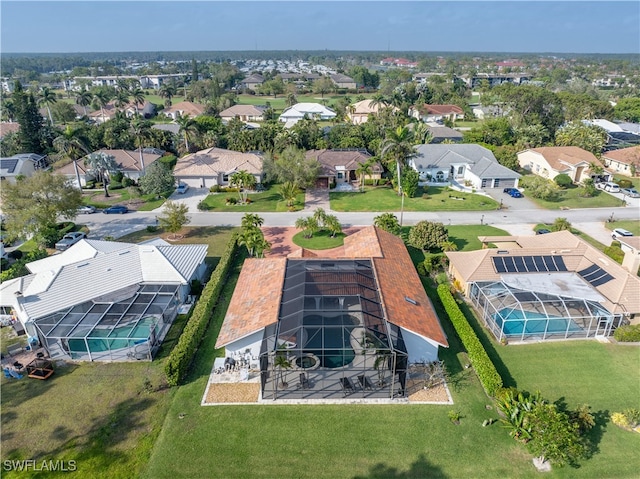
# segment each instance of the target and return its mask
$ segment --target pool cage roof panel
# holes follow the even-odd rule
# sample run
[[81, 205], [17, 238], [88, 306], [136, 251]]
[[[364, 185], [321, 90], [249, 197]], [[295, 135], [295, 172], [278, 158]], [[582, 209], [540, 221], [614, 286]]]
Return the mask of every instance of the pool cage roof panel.
[[150, 316], [159, 318], [171, 304], [171, 299], [181, 286], [174, 284], [143, 284], [128, 297], [121, 297], [117, 303], [103, 302], [104, 298], [97, 298], [96, 302], [88, 301], [35, 320], [35, 324], [43, 335], [48, 338], [80, 338], [103, 337], [110, 336], [117, 327], [120, 334], [127, 330], [127, 337], [131, 339], [146, 339], [148, 334], [136, 326]]

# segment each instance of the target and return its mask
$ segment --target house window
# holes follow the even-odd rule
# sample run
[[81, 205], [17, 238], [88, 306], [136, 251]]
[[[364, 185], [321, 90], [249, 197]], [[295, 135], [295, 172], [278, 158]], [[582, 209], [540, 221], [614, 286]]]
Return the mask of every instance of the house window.
[[527, 168], [528, 170], [532, 170], [533, 168], [533, 162], [530, 162]]
[[339, 179], [343, 179], [344, 175], [342, 172], [338, 172], [337, 174], [337, 178]]
[[228, 174], [224, 174], [223, 173], [222, 178], [223, 183], [225, 183], [229, 181], [229, 176]]
[[463, 175], [464, 173], [464, 166], [459, 166], [458, 169], [457, 174], [459, 175]]
[[498, 178], [494, 180], [494, 186], [495, 188], [499, 187], [500, 183], [500, 179]]
[[536, 165], [536, 172], [539, 172], [540, 170], [540, 165]]
[[487, 179], [482, 179], [481, 184], [481, 188], [485, 188], [487, 184]]

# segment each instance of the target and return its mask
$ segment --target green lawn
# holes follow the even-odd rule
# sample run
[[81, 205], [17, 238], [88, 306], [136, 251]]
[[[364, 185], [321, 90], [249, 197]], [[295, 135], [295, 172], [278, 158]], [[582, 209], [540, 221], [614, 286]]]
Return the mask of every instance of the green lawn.
[[551, 201], [543, 200], [538, 198], [534, 198], [527, 194], [527, 190], [525, 187], [524, 194], [539, 206], [548, 209], [597, 208], [621, 206], [621, 200], [612, 195], [601, 190], [596, 190], [594, 197], [585, 198], [580, 196], [580, 188], [573, 186], [562, 191], [560, 196], [557, 200]]
[[615, 228], [622, 228], [627, 230], [631, 232], [636, 236], [640, 236], [640, 220], [622, 220], [618, 221], [610, 222], [605, 222], [605, 227], [612, 231]]
[[[443, 187], [430, 187], [426, 189], [420, 188], [415, 198], [404, 198], [404, 211], [476, 211], [495, 210], [499, 204], [491, 198], [482, 195], [459, 192]], [[391, 187], [381, 186], [377, 187], [366, 187], [364, 193], [358, 192], [330, 192], [331, 209], [338, 211], [352, 212], [359, 211], [380, 212], [391, 211], [400, 211], [401, 199]]]
[[159, 207], [165, 202], [167, 197], [173, 192], [169, 191], [160, 196], [154, 194], [142, 195], [136, 197], [132, 196], [132, 190], [128, 188], [119, 188], [121, 189], [109, 190], [109, 198], [104, 198], [104, 189], [86, 190], [83, 191], [83, 203], [86, 205], [91, 205], [97, 208], [102, 209], [112, 205], [123, 203], [127, 205], [130, 209], [134, 209], [138, 211], [150, 211]]
[[[94, 478], [127, 478], [138, 477], [147, 465], [152, 448], [163, 424], [168, 409], [177, 390], [164, 388], [163, 359], [176, 340], [185, 322], [185, 317], [179, 317], [174, 323], [154, 362], [85, 363], [57, 366], [55, 373], [47, 382], [26, 378], [17, 381], [1, 378], [2, 431], [2, 459], [75, 460], [81, 477]], [[231, 228], [200, 227], [188, 229], [182, 243], [205, 243], [209, 245], [207, 263], [215, 265], [232, 232]], [[68, 477], [69, 473], [44, 473], [28, 475], [4, 471], [1, 477]], [[155, 236], [143, 231], [121, 238], [125, 241], [140, 241]], [[13, 340], [4, 333], [10, 328], [2, 328], [3, 342]]]
[[[246, 205], [226, 204], [226, 198], [239, 199], [238, 193], [213, 193], [207, 196], [203, 202], [208, 206], [208, 211], [221, 212], [285, 212], [290, 210], [282, 199], [278, 192], [279, 185], [270, 185], [264, 192], [256, 193], [250, 193], [249, 196], [252, 202]], [[299, 192], [296, 197], [296, 202], [293, 211], [301, 210], [304, 206], [304, 192]]]
[[302, 231], [293, 236], [292, 240], [294, 244], [307, 249], [317, 250], [321, 250], [333, 248], [343, 245], [345, 234], [343, 233], [336, 234], [336, 237], [331, 237], [329, 232], [325, 230], [321, 230], [313, 235], [311, 238], [304, 238]]

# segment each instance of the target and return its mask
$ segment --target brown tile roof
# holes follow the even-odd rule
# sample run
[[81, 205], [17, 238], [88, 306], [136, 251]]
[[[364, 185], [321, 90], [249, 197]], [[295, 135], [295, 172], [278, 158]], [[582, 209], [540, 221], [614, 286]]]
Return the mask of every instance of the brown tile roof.
[[[526, 236], [516, 237], [515, 246], [510, 247], [507, 243], [500, 245], [500, 249], [508, 250], [513, 254], [524, 256], [547, 255], [561, 255], [568, 271], [576, 273], [592, 265], [597, 265], [610, 274], [614, 279], [594, 288], [607, 300], [604, 305], [610, 312], [617, 313], [629, 312], [634, 313], [640, 313], [640, 278], [631, 274], [610, 258], [605, 255], [568, 231], [561, 231], [544, 235]], [[495, 271], [492, 258], [498, 254], [499, 249], [484, 249], [470, 252], [446, 252], [451, 264], [463, 281], [467, 282], [499, 280], [501, 275]]]
[[164, 113], [176, 113], [180, 112], [181, 115], [189, 115], [192, 117], [196, 117], [203, 114], [205, 110], [205, 106], [203, 105], [187, 101], [183, 101], [161, 111]]
[[640, 163], [640, 146], [636, 146], [632, 147], [609, 151], [603, 154], [603, 158], [609, 159], [617, 162], [630, 165], [635, 163], [636, 165]]
[[425, 114], [447, 115], [452, 113], [459, 114], [463, 114], [464, 112], [460, 107], [456, 105], [446, 104], [426, 104], [418, 108], [421, 114]]
[[220, 118], [233, 118], [237, 116], [263, 116], [265, 108], [260, 106], [252, 105], [234, 105], [226, 109], [219, 113]]
[[229, 150], [214, 147], [196, 152], [185, 156], [179, 159], [174, 169], [174, 177], [207, 177], [216, 176], [222, 173], [230, 173], [236, 171], [244, 170], [252, 174], [261, 174], [262, 170], [263, 160], [261, 156], [255, 153], [245, 153]]
[[547, 162], [552, 169], [558, 171], [563, 171], [567, 170], [568, 166], [575, 166], [580, 163], [594, 163], [603, 166], [601, 162], [591, 153], [581, 148], [574, 146], [564, 146], [560, 147], [543, 147], [530, 149], [529, 151], [535, 152], [541, 155]]
[[19, 131], [20, 127], [19, 123], [15, 122], [11, 123], [12, 122], [1, 122], [0, 125], [0, 138], [2, 138], [9, 133], [13, 133]]
[[[114, 157], [115, 161], [123, 172], [140, 172], [141, 170], [139, 150], [133, 151], [119, 149], [121, 150], [98, 150], [93, 153], [99, 153], [101, 152]], [[75, 170], [72, 162], [58, 167], [54, 167], [55, 173], [70, 175], [75, 175]], [[144, 159], [145, 169], [149, 166], [162, 156], [157, 154], [144, 153]], [[88, 170], [81, 159], [78, 163], [78, 170], [81, 175], [86, 174]]]
[[222, 326], [216, 342], [216, 348], [220, 348], [234, 341], [249, 335], [278, 321], [279, 310], [287, 258], [275, 257], [274, 258], [252, 259], [245, 260], [234, 292]]
[[[317, 159], [321, 165], [321, 171], [320, 175], [336, 175], [336, 167], [342, 166], [347, 170], [356, 170], [359, 166], [367, 161], [371, 156], [366, 150], [354, 149], [336, 150], [325, 149], [321, 150], [310, 150], [305, 153], [308, 159], [313, 158]], [[382, 167], [379, 162], [375, 162], [372, 169], [373, 173], [382, 173]]]
[[372, 227], [368, 227], [344, 238], [344, 249], [345, 257], [356, 258], [370, 258], [383, 257], [381, 246], [377, 234], [376, 228]]

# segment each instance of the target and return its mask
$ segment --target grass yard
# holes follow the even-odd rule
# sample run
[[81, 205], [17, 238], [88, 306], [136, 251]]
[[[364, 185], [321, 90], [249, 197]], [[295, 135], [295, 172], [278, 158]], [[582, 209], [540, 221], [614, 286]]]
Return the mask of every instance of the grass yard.
[[[285, 202], [281, 197], [278, 191], [279, 185], [275, 184], [269, 186], [264, 192], [256, 193], [250, 193], [248, 197], [253, 201], [247, 205], [226, 204], [226, 198], [239, 199], [238, 193], [213, 193], [208, 195], [202, 202], [207, 205], [208, 211], [221, 212], [285, 212], [290, 211]], [[293, 211], [301, 210], [304, 206], [304, 192], [301, 192], [296, 195], [296, 202]]]
[[551, 201], [543, 200], [538, 198], [534, 198], [527, 194], [527, 189], [523, 190], [525, 195], [539, 206], [548, 209], [562, 209], [585, 208], [593, 208], [616, 207], [621, 206], [621, 200], [612, 195], [601, 190], [596, 190], [594, 197], [585, 198], [580, 196], [580, 188], [574, 186], [562, 191], [560, 196], [557, 200]]
[[610, 230], [612, 230], [615, 228], [622, 228], [627, 230], [631, 232], [636, 236], [640, 236], [640, 220], [621, 220], [619, 221], [609, 222], [605, 222], [605, 227]]
[[330, 249], [343, 245], [345, 234], [343, 233], [336, 234], [335, 237], [331, 237], [329, 232], [325, 230], [321, 230], [313, 235], [311, 238], [304, 238], [302, 231], [293, 236], [292, 240], [294, 244], [307, 249], [318, 250]]
[[[459, 192], [443, 187], [429, 187], [425, 189], [420, 187], [415, 198], [404, 198], [404, 211], [476, 211], [495, 210], [499, 204], [491, 198], [482, 195]], [[330, 192], [331, 209], [337, 211], [352, 212], [363, 211], [374, 212], [399, 211], [401, 206], [401, 199], [391, 187], [385, 186], [365, 187], [365, 192]]]
[[132, 194], [133, 189], [125, 188], [109, 190], [109, 197], [104, 197], [104, 189], [86, 190], [83, 191], [83, 203], [86, 205], [91, 205], [99, 209], [103, 209], [116, 204], [125, 204], [131, 209], [139, 211], [150, 211], [159, 207], [163, 204], [173, 191], [169, 191], [164, 194], [159, 196], [154, 194], [142, 195], [136, 196]]
[[[179, 316], [170, 330], [154, 362], [82, 363], [56, 367], [56, 373], [47, 381], [39, 381], [27, 378], [17, 381], [2, 377], [2, 459], [75, 460], [81, 477], [94, 478], [128, 478], [139, 477], [147, 463], [173, 397], [178, 390], [164, 388], [163, 359], [176, 341], [187, 317]], [[182, 243], [207, 243], [209, 247], [207, 263], [215, 265], [231, 234], [232, 228], [199, 227], [187, 228]], [[158, 235], [143, 231], [122, 237], [122, 241], [141, 241]], [[45, 472], [27, 477], [68, 477], [68, 473]], [[23, 473], [3, 471], [2, 477], [26, 477]], [[4, 347], [5, 331], [10, 328], [2, 328]]]

